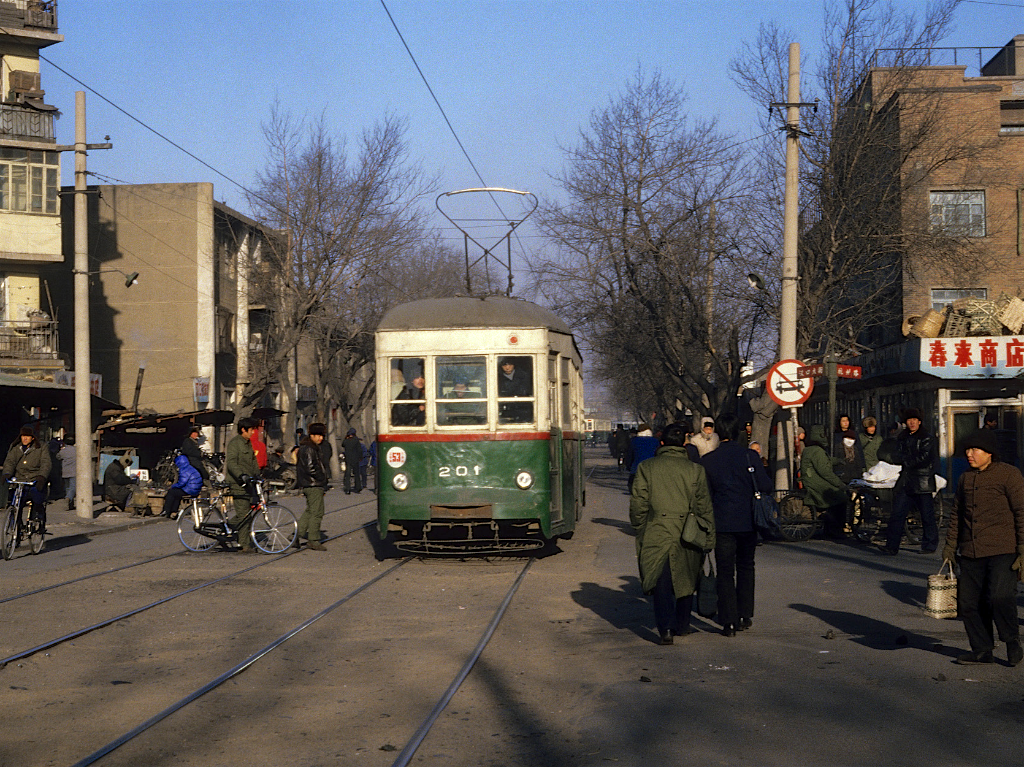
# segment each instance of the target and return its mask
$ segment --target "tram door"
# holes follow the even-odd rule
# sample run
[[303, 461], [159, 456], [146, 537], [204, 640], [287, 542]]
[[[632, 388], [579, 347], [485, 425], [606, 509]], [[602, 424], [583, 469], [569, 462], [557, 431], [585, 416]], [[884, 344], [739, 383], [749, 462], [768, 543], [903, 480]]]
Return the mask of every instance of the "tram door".
[[558, 389], [557, 364], [558, 358], [556, 353], [549, 354], [547, 367], [548, 389], [548, 416], [550, 427], [549, 456], [550, 472], [550, 515], [552, 526], [560, 524], [563, 518], [562, 485], [563, 478], [562, 461], [562, 431], [559, 426]]

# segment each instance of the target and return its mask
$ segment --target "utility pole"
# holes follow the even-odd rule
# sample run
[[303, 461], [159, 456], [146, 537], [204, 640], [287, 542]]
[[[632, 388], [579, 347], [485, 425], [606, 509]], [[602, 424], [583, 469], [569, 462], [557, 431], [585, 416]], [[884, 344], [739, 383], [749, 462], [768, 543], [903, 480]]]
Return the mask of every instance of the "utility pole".
[[[796, 359], [797, 295], [798, 266], [799, 142], [800, 106], [817, 106], [800, 102], [800, 48], [798, 43], [791, 43], [789, 47], [787, 103], [770, 105], [786, 109], [786, 157], [782, 277], [780, 319], [780, 360]], [[782, 422], [778, 433], [777, 456], [785, 458], [785, 463], [779, 462], [776, 472], [776, 489], [787, 490], [792, 487], [795, 474], [794, 442], [797, 425], [797, 408], [790, 408], [791, 419]]]
[[74, 259], [75, 385], [74, 398], [76, 445], [76, 513], [78, 517], [92, 520], [93, 516], [93, 463], [91, 401], [90, 391], [91, 367], [90, 333], [86, 157], [88, 149], [111, 149], [111, 144], [86, 144], [86, 124], [85, 91], [77, 91], [75, 105], [75, 142]]

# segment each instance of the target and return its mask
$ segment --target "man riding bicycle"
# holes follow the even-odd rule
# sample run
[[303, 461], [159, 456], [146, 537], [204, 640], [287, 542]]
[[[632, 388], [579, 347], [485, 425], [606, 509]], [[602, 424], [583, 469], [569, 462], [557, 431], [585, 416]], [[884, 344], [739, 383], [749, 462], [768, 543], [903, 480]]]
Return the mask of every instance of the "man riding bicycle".
[[43, 491], [47, 484], [51, 468], [51, 460], [48, 448], [37, 440], [32, 427], [22, 426], [19, 437], [11, 446], [3, 466], [2, 478], [5, 485], [13, 477], [18, 480], [33, 483], [29, 490], [31, 501], [31, 516], [39, 520], [41, 527], [41, 532], [45, 532], [46, 514], [45, 498]]

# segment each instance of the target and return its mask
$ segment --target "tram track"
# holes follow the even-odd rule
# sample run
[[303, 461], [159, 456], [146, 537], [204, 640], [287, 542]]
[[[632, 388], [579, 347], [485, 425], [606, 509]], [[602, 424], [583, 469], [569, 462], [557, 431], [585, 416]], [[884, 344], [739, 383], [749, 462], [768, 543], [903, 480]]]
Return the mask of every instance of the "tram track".
[[[157, 562], [170, 558], [189, 555], [194, 556], [210, 555], [224, 552], [213, 550], [209, 552], [193, 552], [183, 549], [178, 551], [160, 555], [129, 564], [123, 565], [92, 573], [5, 597], [0, 598], [0, 605], [60, 588], [80, 583], [92, 579], [110, 575]], [[341, 507], [325, 512], [325, 519], [328, 515], [357, 508], [362, 505], [374, 503], [373, 499], [351, 506]], [[374, 523], [371, 521], [357, 528], [326, 539], [331, 540], [351, 534], [360, 529], [365, 529]]]
[[[290, 549], [280, 554], [271, 556], [264, 560], [219, 577], [205, 581], [139, 607], [76, 630], [0, 659], [0, 670], [10, 663], [27, 658], [41, 651], [52, 649], [67, 642], [168, 603], [174, 600], [196, 592], [219, 583], [227, 581], [262, 567], [270, 565], [290, 556], [301, 553], [301, 550]], [[371, 526], [376, 523], [372, 520], [352, 529], [323, 539], [327, 542], [348, 536]], [[148, 562], [156, 561], [185, 552], [178, 552], [148, 560]], [[67, 583], [74, 583], [90, 576], [84, 576]], [[42, 589], [22, 595], [27, 596], [47, 589]]]
[[[107, 743], [86, 757], [74, 763], [72, 767], [87, 767], [96, 763], [169, 717], [194, 703], [249, 668], [297, 635], [417, 558], [407, 557], [350, 591], [344, 596], [280, 635], [242, 661]], [[531, 556], [523, 565], [495, 611], [476, 644], [448, 686], [420, 723], [394, 762], [392, 767], [406, 767], [443, 712], [470, 674], [495, 632], [534, 561]]]

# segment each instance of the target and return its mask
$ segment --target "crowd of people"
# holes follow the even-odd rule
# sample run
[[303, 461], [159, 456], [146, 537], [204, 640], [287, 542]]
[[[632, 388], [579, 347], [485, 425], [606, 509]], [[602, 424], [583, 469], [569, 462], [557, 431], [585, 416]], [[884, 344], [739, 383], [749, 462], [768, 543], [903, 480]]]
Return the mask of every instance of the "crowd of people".
[[[699, 432], [693, 433], [676, 423], [654, 433], [649, 424], [641, 424], [632, 435], [621, 426], [609, 437], [609, 447], [621, 470], [629, 470], [630, 521], [636, 533], [637, 556], [642, 590], [651, 597], [659, 643], [668, 645], [689, 633], [694, 594], [707, 557], [713, 552], [716, 565], [717, 619], [726, 638], [752, 628], [755, 602], [755, 554], [759, 539], [754, 516], [755, 494], [771, 495], [773, 488], [757, 445], [751, 441], [735, 415], [725, 413], [716, 420], [703, 418]], [[957, 664], [992, 664], [996, 637], [1005, 644], [1008, 664], [1015, 667], [1024, 660], [1017, 613], [1017, 583], [1024, 580], [1024, 477], [1014, 465], [1000, 460], [1000, 447], [991, 421], [960, 444], [969, 466], [958, 479], [941, 558], [959, 567], [957, 612], [964, 625], [971, 651], [957, 656]], [[842, 540], [849, 533], [852, 507], [850, 485], [876, 467], [889, 464], [897, 471], [885, 543], [878, 547], [881, 554], [898, 555], [908, 515], [914, 510], [922, 521], [921, 554], [936, 552], [941, 541], [934, 506], [939, 441], [925, 427], [921, 411], [910, 407], [902, 412], [902, 427], [890, 438], [882, 438], [875, 417], [864, 418], [857, 432], [848, 416], [842, 414], [831, 436], [820, 424], [799, 433], [799, 479], [804, 492], [803, 503], [821, 515], [825, 537]], [[694, 537], [691, 521], [706, 532]]]

